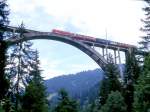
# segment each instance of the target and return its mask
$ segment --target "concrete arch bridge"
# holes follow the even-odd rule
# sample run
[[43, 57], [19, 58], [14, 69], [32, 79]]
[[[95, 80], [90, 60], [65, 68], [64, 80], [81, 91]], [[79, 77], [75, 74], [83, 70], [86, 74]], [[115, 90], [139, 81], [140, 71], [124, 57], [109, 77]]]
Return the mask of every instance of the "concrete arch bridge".
[[[117, 61], [120, 65], [121, 64], [121, 60], [120, 51], [124, 52], [125, 54], [133, 49], [136, 49], [136, 46], [131, 45], [117, 42], [112, 41], [108, 40], [100, 39], [88, 36], [81, 35], [73, 33], [58, 30], [54, 30], [51, 32], [42, 32], [26, 29], [24, 29], [22, 37], [18, 36], [16, 38], [12, 38], [5, 40], [8, 45], [9, 46], [10, 46], [16, 43], [23, 41], [39, 39], [43, 39], [59, 41], [73, 46], [84, 52], [86, 54], [91, 58], [104, 70], [107, 63], [108, 51], [109, 50], [113, 50], [114, 61], [117, 65]], [[20, 29], [19, 31], [17, 27], [12, 27], [10, 26], [6, 28], [9, 31], [14, 33], [12, 34], [19, 33], [20, 33]], [[144, 53], [144, 52], [136, 50], [135, 54], [136, 53], [138, 55], [143, 55]], [[95, 47], [97, 47], [101, 49], [101, 53], [95, 50]]]

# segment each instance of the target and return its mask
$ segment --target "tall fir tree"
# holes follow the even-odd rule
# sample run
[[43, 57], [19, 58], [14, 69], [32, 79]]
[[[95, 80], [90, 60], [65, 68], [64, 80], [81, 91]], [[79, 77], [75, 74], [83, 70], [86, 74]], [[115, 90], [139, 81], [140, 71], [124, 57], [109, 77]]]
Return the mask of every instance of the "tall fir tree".
[[135, 49], [130, 49], [130, 51], [126, 52], [126, 62], [124, 76], [124, 82], [123, 95], [125, 99], [125, 101], [127, 105], [127, 111], [130, 112], [132, 111], [132, 106], [133, 108], [132, 104], [134, 99], [134, 84], [138, 83], [137, 82], [137, 80], [139, 76], [140, 72], [140, 68], [138, 64], [137, 60], [135, 56]]
[[119, 72], [118, 68], [114, 63], [112, 60], [113, 60], [112, 56], [110, 54], [110, 57], [108, 59], [108, 63], [105, 68], [105, 72], [104, 77], [101, 83], [99, 96], [100, 98], [100, 105], [104, 105], [108, 96], [109, 93], [110, 95], [111, 91], [121, 91], [121, 84], [119, 80], [120, 75]]
[[[30, 77], [30, 73], [32, 69], [33, 59], [35, 56], [35, 50], [32, 49], [32, 43], [30, 41], [26, 41], [24, 42], [20, 42], [14, 45], [10, 48], [10, 55], [8, 61], [8, 68], [7, 73], [8, 73], [10, 77], [10, 81], [11, 83], [10, 87], [12, 94], [12, 100], [15, 104], [16, 111], [19, 107], [20, 106], [19, 101], [20, 103], [20, 99], [25, 87], [27, 86], [32, 77], [31, 75]], [[18, 30], [21, 33], [17, 34], [21, 37], [19, 38], [23, 38], [24, 26], [22, 23]]]
[[9, 86], [9, 82], [5, 73], [5, 65], [6, 57], [5, 53], [6, 53], [7, 46], [4, 40], [5, 37], [4, 36], [5, 30], [6, 32], [6, 27], [8, 24], [9, 23], [8, 18], [9, 13], [7, 3], [6, 5], [6, 0], [2, 0], [1, 2], [0, 0], [0, 101], [4, 98], [8, 90]]
[[4, 34], [6, 30], [6, 28], [9, 22], [8, 17], [9, 13], [8, 8], [8, 4], [7, 6], [6, 0], [1, 0], [0, 3], [0, 41], [4, 40], [5, 36], [4, 38]]
[[58, 104], [55, 109], [55, 112], [78, 112], [78, 106], [76, 101], [69, 98], [68, 93], [63, 89], [59, 91], [59, 100]]
[[23, 96], [22, 105], [22, 111], [25, 112], [48, 112], [48, 106], [46, 96], [46, 90], [44, 84], [43, 78], [41, 76], [41, 71], [39, 65], [40, 65], [38, 53], [36, 50], [36, 56], [33, 63], [32, 68], [33, 69], [30, 75], [33, 77], [30, 82], [28, 86], [26, 88], [25, 92]]
[[141, 29], [141, 31], [145, 32], [147, 34], [141, 37], [142, 39], [142, 41], [138, 43], [141, 44], [141, 49], [145, 50], [146, 51], [150, 51], [150, 42], [149, 44], [150, 40], [150, 1], [148, 0], [142, 0], [146, 3], [146, 7], [142, 9], [145, 11], [145, 17], [146, 15], [145, 19], [140, 20], [144, 23], [144, 25]]
[[[99, 93], [100, 105], [98, 106], [104, 105], [108, 96], [108, 95], [110, 92], [108, 87], [109, 85], [108, 86], [108, 81], [109, 79], [105, 77], [107, 76], [104, 76], [103, 80], [101, 82]], [[100, 107], [99, 106], [99, 108], [100, 108]]]
[[135, 89], [134, 100], [134, 104], [133, 102], [134, 108], [134, 112], [149, 112], [150, 110], [150, 53], [145, 59], [144, 63], [144, 67], [143, 72], [140, 76], [138, 80], [138, 82], [135, 86], [135, 87], [136, 91]]
[[[144, 64], [141, 75], [139, 77], [136, 85], [135, 86], [134, 98], [134, 102], [133, 104], [134, 110], [132, 111], [137, 112], [149, 112], [150, 110], [150, 82], [149, 84], [150, 80], [150, 65], [149, 67], [150, 59], [150, 55], [149, 55], [147, 56], [146, 56], [144, 60]], [[148, 0], [143, 0], [146, 4], [144, 8], [143, 9], [145, 13], [145, 19], [142, 19], [142, 21], [144, 24], [143, 28], [141, 28], [142, 31], [146, 33], [142, 38], [143, 40], [139, 43], [142, 45], [141, 49], [149, 52], [150, 50], [150, 1]]]
[[105, 104], [103, 105], [100, 111], [101, 112], [127, 112], [126, 105], [122, 96], [120, 92], [117, 91], [115, 92], [112, 91], [108, 96], [108, 97]]

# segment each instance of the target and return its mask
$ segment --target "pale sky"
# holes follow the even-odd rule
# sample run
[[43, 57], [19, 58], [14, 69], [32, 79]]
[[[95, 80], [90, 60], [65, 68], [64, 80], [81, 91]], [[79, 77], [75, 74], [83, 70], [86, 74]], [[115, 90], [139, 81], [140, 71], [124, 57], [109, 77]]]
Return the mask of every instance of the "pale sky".
[[[142, 10], [144, 3], [140, 1], [134, 0], [8, 0], [10, 11], [10, 25], [14, 26], [18, 26], [23, 21], [26, 27], [30, 29], [42, 31], [46, 31], [47, 32], [53, 29], [59, 29], [76, 33], [92, 36], [99, 38], [105, 38], [106, 30], [107, 30], [108, 39], [112, 40], [136, 45], [140, 38], [141, 33], [139, 30], [142, 25], [140, 19], [144, 18], [144, 13]], [[94, 61], [85, 54], [76, 48], [66, 44], [59, 42], [49, 40], [34, 40], [34, 48], [38, 49], [40, 53], [41, 66], [44, 71], [42, 73], [45, 79], [54, 77], [59, 75], [80, 72], [80, 71], [91, 70], [99, 67]]]

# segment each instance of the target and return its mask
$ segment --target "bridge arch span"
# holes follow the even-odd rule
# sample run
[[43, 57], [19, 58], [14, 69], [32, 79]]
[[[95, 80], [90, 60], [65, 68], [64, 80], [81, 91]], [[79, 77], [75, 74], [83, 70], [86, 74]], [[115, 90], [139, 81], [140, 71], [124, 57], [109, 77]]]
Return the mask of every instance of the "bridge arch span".
[[30, 40], [41, 39], [53, 40], [62, 42], [73, 46], [77, 48], [86, 54], [91, 58], [104, 70], [105, 66], [107, 63], [107, 61], [95, 50], [89, 46], [79, 41], [73, 39], [69, 37], [56, 35], [57, 34], [53, 34], [50, 32], [32, 32], [30, 33], [26, 33], [22, 35], [24, 36], [15, 38], [12, 39], [12, 38], [5, 41], [9, 44], [7, 45], [10, 46], [19, 42]]

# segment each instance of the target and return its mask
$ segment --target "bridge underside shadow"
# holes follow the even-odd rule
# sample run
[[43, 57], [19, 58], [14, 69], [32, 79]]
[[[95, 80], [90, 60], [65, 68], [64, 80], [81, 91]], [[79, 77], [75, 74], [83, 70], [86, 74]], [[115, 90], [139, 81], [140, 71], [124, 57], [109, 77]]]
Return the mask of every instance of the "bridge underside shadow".
[[86, 54], [91, 58], [104, 70], [107, 63], [107, 62], [104, 57], [95, 50], [89, 46], [79, 41], [75, 40], [74, 39], [62, 36], [60, 36], [53, 34], [49, 32], [37, 32], [35, 33], [26, 33], [21, 37], [19, 37], [11, 39], [6, 40], [6, 41], [8, 44], [8, 46], [10, 46], [19, 42], [21, 42], [29, 40], [41, 39], [52, 40], [59, 41], [73, 46], [84, 52]]

